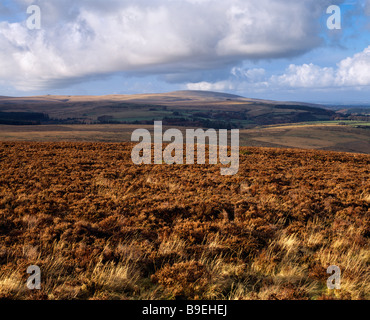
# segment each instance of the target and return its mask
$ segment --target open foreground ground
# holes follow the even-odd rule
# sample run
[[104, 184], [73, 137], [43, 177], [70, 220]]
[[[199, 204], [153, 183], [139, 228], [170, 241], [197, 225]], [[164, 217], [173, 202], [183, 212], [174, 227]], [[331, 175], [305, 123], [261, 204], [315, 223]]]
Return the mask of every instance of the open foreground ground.
[[[221, 176], [219, 165], [133, 165], [130, 156], [133, 145], [126, 143], [80, 143], [70, 142], [48, 143], [24, 142], [1, 142], [0, 147], [0, 297], [14, 299], [312, 299], [370, 299], [370, 250], [369, 246], [370, 226], [370, 155], [316, 151], [247, 147], [240, 150], [240, 170], [236, 176]], [[30, 290], [26, 288], [27, 268], [30, 264], [41, 267], [41, 290]], [[335, 265], [341, 268], [341, 290], [327, 290], [327, 267]]]

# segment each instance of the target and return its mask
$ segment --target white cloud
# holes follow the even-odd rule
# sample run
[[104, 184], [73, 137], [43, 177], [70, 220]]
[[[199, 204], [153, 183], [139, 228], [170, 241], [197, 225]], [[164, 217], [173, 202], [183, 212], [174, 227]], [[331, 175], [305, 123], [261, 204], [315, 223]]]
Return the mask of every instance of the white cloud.
[[258, 91], [267, 87], [268, 85], [266, 77], [266, 70], [262, 68], [255, 68], [247, 69], [240, 67], [235, 67], [231, 69], [231, 70], [229, 79], [218, 81], [212, 82], [204, 81], [193, 83], [189, 83], [186, 85], [187, 89], [192, 90], [220, 91], [237, 91], [242, 92], [246, 90], [251, 90]]
[[318, 88], [323, 87], [331, 87], [334, 83], [334, 70], [331, 68], [322, 68], [312, 64], [304, 64], [300, 66], [294, 65], [290, 65], [286, 73], [280, 76], [275, 76], [271, 77], [270, 81], [275, 84], [284, 87], [291, 87], [310, 88], [314, 87]]
[[209, 82], [191, 83], [187, 84], [187, 88], [191, 89], [206, 90], [235, 90], [240, 92], [245, 91], [254, 91], [284, 89], [297, 89], [301, 88], [314, 89], [345, 88], [344, 87], [357, 89], [370, 86], [370, 46], [361, 52], [342, 60], [338, 63], [336, 68], [318, 66], [311, 63], [309, 64], [297, 65], [291, 64], [287, 69], [284, 74], [267, 76], [265, 70], [258, 68], [254, 69], [232, 68], [229, 79], [224, 81], [220, 81], [213, 83]]
[[234, 83], [230, 81], [226, 80], [222, 81], [218, 81], [213, 83], [204, 81], [196, 83], [191, 83], [187, 84], [187, 89], [190, 90], [214, 91], [222, 91], [235, 90], [236, 88]]
[[311, 1], [296, 1], [288, 0], [283, 2], [277, 1], [260, 0], [258, 1], [249, 1], [247, 6], [241, 3], [230, 6], [226, 12], [226, 19], [229, 32], [221, 39], [217, 45], [217, 51], [222, 55], [227, 55], [231, 54], [238, 55], [247, 55], [251, 57], [260, 58], [275, 56], [287, 56], [308, 50], [318, 45], [319, 40], [316, 36], [317, 28], [313, 22], [313, 6]]
[[336, 78], [336, 84], [343, 86], [370, 86], [370, 45], [362, 52], [354, 55], [353, 57], [349, 57], [343, 60], [338, 64], [338, 68]]
[[322, 88], [329, 87], [353, 87], [370, 86], [370, 45], [361, 52], [356, 54], [341, 61], [337, 64], [337, 68], [320, 67], [312, 64], [305, 64], [300, 66], [290, 65], [287, 71], [284, 75], [272, 77], [272, 81], [282, 86], [297, 87]]
[[20, 6], [26, 7], [32, 3], [40, 6], [42, 15], [42, 30], [27, 30], [25, 21], [14, 23], [0, 22], [0, 81], [12, 84], [21, 90], [27, 90], [51, 87], [57, 87], [87, 78], [119, 72], [131, 72], [172, 74], [177, 72], [184, 73], [195, 70], [226, 66], [247, 59], [287, 57], [306, 52], [320, 44], [317, 19], [330, 0], [307, 0], [303, 1], [287, 0], [176, 0], [144, 0], [130, 1], [107, 0], [55, 1], [37, 0], [17, 0]]

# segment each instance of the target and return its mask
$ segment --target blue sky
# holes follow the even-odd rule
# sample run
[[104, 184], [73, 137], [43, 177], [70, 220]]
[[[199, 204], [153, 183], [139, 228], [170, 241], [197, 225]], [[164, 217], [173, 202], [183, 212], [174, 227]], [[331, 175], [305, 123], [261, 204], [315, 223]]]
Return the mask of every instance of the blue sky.
[[[68, 95], [92, 95], [164, 92], [186, 89], [220, 91], [254, 98], [327, 103], [370, 103], [370, 0], [300, 0], [116, 0], [4, 0], [0, 5], [0, 95], [15, 96], [25, 96], [45, 94]], [[341, 11], [341, 30], [331, 30], [327, 29], [327, 19], [331, 16], [325, 12], [330, 5], [338, 5]], [[34, 17], [26, 11], [31, 4], [40, 7], [40, 29], [30, 29], [27, 21]]]

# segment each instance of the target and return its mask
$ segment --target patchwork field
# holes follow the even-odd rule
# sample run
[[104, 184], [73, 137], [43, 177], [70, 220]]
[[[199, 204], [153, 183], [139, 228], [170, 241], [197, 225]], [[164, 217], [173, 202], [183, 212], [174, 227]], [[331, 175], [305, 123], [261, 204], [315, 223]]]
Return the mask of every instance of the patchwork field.
[[[12, 299], [337, 299], [369, 299], [370, 289], [370, 155], [321, 151], [247, 147], [240, 150], [240, 170], [236, 176], [221, 176], [219, 165], [133, 165], [130, 156], [133, 145], [129, 143], [89, 143], [65, 142], [51, 143], [29, 142], [1, 142], [0, 148], [0, 297]], [[29, 291], [25, 285], [28, 275], [25, 270], [31, 265], [39, 265], [42, 273], [41, 290]], [[331, 264], [341, 268], [341, 290], [327, 290], [326, 282], [329, 276], [326, 271]]]

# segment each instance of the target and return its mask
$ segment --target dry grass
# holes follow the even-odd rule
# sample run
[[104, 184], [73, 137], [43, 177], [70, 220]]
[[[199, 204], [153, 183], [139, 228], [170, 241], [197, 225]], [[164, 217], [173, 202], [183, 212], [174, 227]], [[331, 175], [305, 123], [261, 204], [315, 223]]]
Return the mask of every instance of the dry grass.
[[[72, 143], [0, 143], [0, 297], [11, 299], [308, 299], [369, 299], [370, 267], [369, 235], [370, 207], [369, 156], [328, 152], [257, 148], [242, 148], [239, 174], [232, 176], [220, 176], [219, 166], [201, 165], [188, 166], [182, 165], [133, 166], [130, 160], [131, 144]], [[38, 265], [41, 269], [41, 290], [28, 290], [26, 286], [27, 275], [26, 270], [29, 265]], [[325, 285], [329, 275], [325, 270], [331, 265], [339, 266], [342, 274], [340, 290], [329, 291]]]

